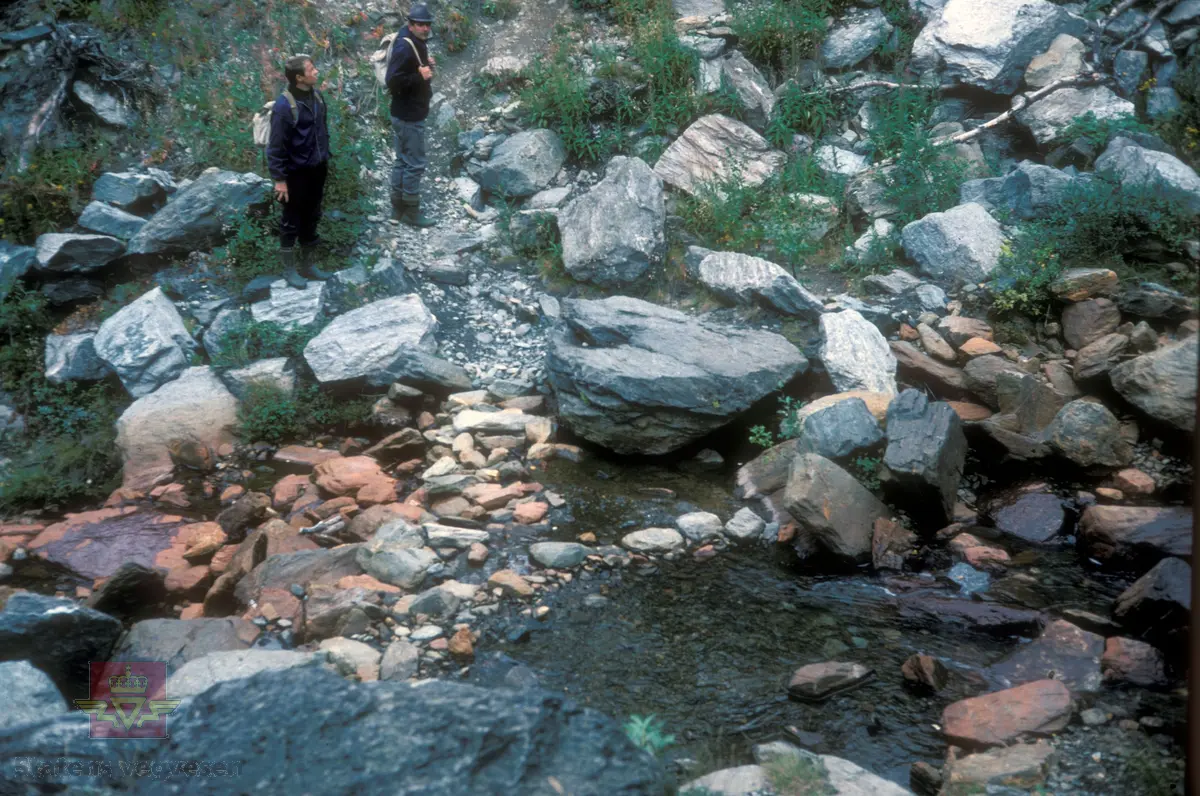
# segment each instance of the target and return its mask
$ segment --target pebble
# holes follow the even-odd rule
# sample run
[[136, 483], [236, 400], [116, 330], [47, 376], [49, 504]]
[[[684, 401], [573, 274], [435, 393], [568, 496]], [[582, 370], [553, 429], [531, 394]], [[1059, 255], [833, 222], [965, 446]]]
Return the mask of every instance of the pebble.
[[413, 641], [421, 642], [428, 641], [438, 638], [443, 635], [443, 629], [435, 625], [424, 625], [413, 631], [409, 637]]

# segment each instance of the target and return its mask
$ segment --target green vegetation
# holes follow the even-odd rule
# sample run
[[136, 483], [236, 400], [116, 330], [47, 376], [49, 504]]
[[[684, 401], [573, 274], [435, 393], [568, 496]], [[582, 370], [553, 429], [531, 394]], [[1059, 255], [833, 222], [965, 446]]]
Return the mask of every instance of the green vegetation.
[[830, 785], [827, 771], [819, 759], [788, 755], [778, 755], [767, 761], [763, 766], [768, 780], [777, 796], [825, 796], [835, 794], [839, 791]]
[[246, 442], [264, 441], [271, 443], [281, 443], [305, 438], [326, 429], [344, 430], [361, 425], [368, 419], [372, 402], [371, 398], [361, 397], [347, 400], [322, 393], [317, 385], [309, 384], [299, 385], [291, 395], [274, 385], [255, 382], [248, 389], [239, 406], [237, 435]]
[[519, 5], [517, 0], [483, 0], [482, 6], [482, 10], [484, 14], [490, 17], [498, 19], [506, 19], [514, 17], [519, 13]]
[[1182, 107], [1176, 112], [1156, 125], [1159, 132], [1166, 141], [1175, 147], [1181, 157], [1195, 168], [1200, 168], [1200, 59], [1192, 59], [1176, 76], [1173, 85], [1181, 100]]
[[441, 12], [435, 23], [442, 43], [448, 53], [456, 53], [464, 50], [477, 35], [475, 24], [464, 8], [449, 7]]
[[[776, 412], [780, 417], [778, 432], [778, 437], [764, 426], [758, 425], [751, 427], [749, 441], [753, 444], [766, 448], [772, 447], [785, 441], [800, 436], [802, 427], [797, 414], [808, 403], [783, 394], [779, 399], [780, 407]], [[784, 385], [780, 384], [778, 389], [783, 389]]]
[[[30, 245], [43, 233], [58, 231], [72, 223], [90, 199], [92, 184], [101, 173], [111, 147], [104, 140], [88, 138], [75, 146], [52, 150], [40, 149], [35, 153], [26, 172], [0, 180], [0, 237], [15, 243]], [[0, 172], [4, 171], [6, 164], [0, 159]]]
[[1089, 111], [1061, 131], [1055, 140], [1061, 143], [1068, 143], [1082, 139], [1098, 153], [1102, 151], [1112, 139], [1124, 132], [1151, 132], [1150, 128], [1143, 124], [1134, 115], [1126, 115], [1114, 118], [1098, 119], [1093, 112]]
[[882, 485], [879, 475], [882, 459], [875, 457], [860, 455], [851, 462], [851, 469], [856, 478], [870, 491], [878, 491]]
[[1137, 261], [1137, 249], [1151, 240], [1161, 244], [1169, 251], [1180, 251], [1187, 236], [1194, 233], [1193, 220], [1178, 205], [1147, 189], [1127, 187], [1098, 175], [1086, 181], [1076, 182], [1044, 219], [1024, 225], [1002, 255], [993, 307], [1000, 311], [1042, 312], [1050, 300], [1047, 288], [1063, 269], [1075, 267], [1109, 267], [1121, 273], [1138, 272], [1146, 268]]
[[734, 24], [741, 50], [754, 61], [783, 72], [793, 67], [800, 61], [814, 56], [826, 33], [825, 18], [829, 12], [828, 3], [817, 0], [769, 0], [769, 2], [742, 7], [735, 16]]
[[793, 135], [797, 133], [809, 135], [815, 139], [820, 137], [837, 118], [844, 104], [834, 99], [829, 93], [806, 90], [793, 83], [789, 85], [777, 102], [774, 114], [768, 124], [765, 133], [774, 146], [785, 150], [791, 146]]
[[645, 716], [631, 715], [628, 721], [622, 726], [626, 735], [636, 746], [656, 756], [675, 742], [675, 735], [664, 733], [664, 724], [653, 714]]
[[287, 327], [271, 322], [250, 321], [246, 324], [234, 328], [221, 338], [221, 351], [210, 360], [213, 367], [222, 368], [240, 368], [259, 360], [280, 357], [297, 357], [302, 355], [304, 347], [321, 331], [316, 325]]

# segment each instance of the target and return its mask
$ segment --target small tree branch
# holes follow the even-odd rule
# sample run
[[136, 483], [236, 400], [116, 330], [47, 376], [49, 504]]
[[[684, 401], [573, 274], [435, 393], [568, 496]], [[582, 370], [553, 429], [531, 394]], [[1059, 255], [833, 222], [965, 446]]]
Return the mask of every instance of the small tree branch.
[[1111, 10], [1100, 25], [1094, 36], [1092, 51], [1092, 60], [1094, 65], [1100, 66], [1102, 45], [1104, 35], [1108, 28], [1115, 19], [1138, 2], [1138, 0], [1121, 0], [1121, 2]]
[[1112, 51], [1109, 61], [1114, 61], [1116, 56], [1130, 44], [1140, 39], [1148, 32], [1159, 15], [1168, 10], [1177, 4], [1180, 0], [1161, 0], [1150, 12], [1146, 21], [1143, 26], [1125, 39]]

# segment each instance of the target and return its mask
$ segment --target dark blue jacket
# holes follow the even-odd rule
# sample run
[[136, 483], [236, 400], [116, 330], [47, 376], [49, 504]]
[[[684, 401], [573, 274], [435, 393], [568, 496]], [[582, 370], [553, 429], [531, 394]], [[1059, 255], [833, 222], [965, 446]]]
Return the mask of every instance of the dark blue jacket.
[[[412, 35], [407, 26], [400, 30], [393, 43], [386, 78], [387, 87], [391, 95], [390, 115], [405, 122], [423, 121], [428, 115], [432, 93], [431, 80], [425, 80], [418, 71], [420, 64], [428, 65], [427, 43]], [[412, 41], [420, 55], [420, 61], [406, 40], [406, 36]]]
[[313, 92], [305, 93], [292, 88], [291, 92], [298, 104], [298, 119], [294, 124], [291, 106], [281, 92], [272, 111], [270, 136], [267, 148], [268, 167], [271, 175], [277, 181], [283, 180], [296, 169], [317, 166], [329, 159], [330, 155], [326, 104], [322, 101], [317, 101]]

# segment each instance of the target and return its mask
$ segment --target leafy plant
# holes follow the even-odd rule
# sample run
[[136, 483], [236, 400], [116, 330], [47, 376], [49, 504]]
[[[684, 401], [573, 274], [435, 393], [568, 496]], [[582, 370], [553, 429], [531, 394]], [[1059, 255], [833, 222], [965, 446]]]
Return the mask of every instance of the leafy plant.
[[519, 6], [516, 0], [485, 0], [482, 4], [482, 10], [485, 15], [498, 19], [507, 19], [516, 16], [519, 10]]
[[247, 324], [235, 327], [222, 336], [219, 354], [212, 357], [212, 367], [243, 367], [258, 360], [279, 357], [295, 357], [301, 355], [305, 346], [320, 332], [316, 325], [287, 327], [271, 322], [251, 321]]
[[771, 0], [768, 2], [743, 9], [734, 22], [740, 48], [752, 59], [780, 70], [785, 70], [802, 60], [813, 56], [825, 35], [825, 16], [817, 3], [800, 0]]
[[664, 724], [653, 714], [642, 716], [634, 714], [629, 719], [622, 727], [627, 737], [638, 747], [656, 756], [675, 742], [675, 735], [664, 733]]
[[959, 188], [967, 173], [968, 163], [956, 155], [952, 145], [936, 145], [924, 130], [915, 129], [902, 136], [895, 164], [879, 173], [883, 184], [885, 201], [899, 209], [894, 220], [900, 225], [919, 219], [930, 213], [943, 211], [958, 204]]
[[851, 466], [857, 479], [870, 491], [877, 491], [883, 486], [878, 474], [882, 462], [881, 458], [860, 455], [851, 462]]
[[475, 23], [465, 11], [455, 8], [451, 8], [442, 15], [438, 23], [439, 34], [447, 52], [456, 53], [464, 50], [477, 35]]
[[1083, 140], [1098, 152], [1104, 149], [1112, 138], [1116, 137], [1123, 132], [1149, 132], [1150, 128], [1143, 124], [1133, 115], [1125, 115], [1114, 118], [1097, 118], [1093, 111], [1087, 113], [1075, 119], [1057, 135], [1055, 142], [1071, 142], [1079, 139]]
[[757, 425], [750, 428], [750, 434], [749, 439], [750, 443], [765, 448], [775, 447], [776, 442], [774, 436], [764, 425]]
[[1166, 141], [1175, 147], [1181, 157], [1190, 162], [1193, 167], [1200, 167], [1200, 60], [1192, 59], [1176, 76], [1173, 85], [1181, 100], [1181, 107], [1174, 113], [1156, 124], [1158, 131]]
[[279, 252], [279, 243], [274, 219], [266, 216], [248, 214], [235, 220], [231, 235], [225, 245], [213, 250], [214, 261], [228, 265], [237, 280], [244, 282], [263, 275], [280, 273]]
[[831, 796], [839, 791], [829, 783], [828, 773], [819, 759], [788, 755], [777, 755], [765, 762], [763, 768], [774, 792], [779, 796]]
[[766, 129], [767, 136], [776, 147], [786, 149], [791, 146], [793, 136], [797, 133], [806, 134], [814, 138], [819, 138], [836, 118], [841, 105], [828, 93], [801, 89], [798, 85], [792, 83], [779, 99]]
[[344, 428], [359, 425], [368, 417], [371, 403], [369, 398], [341, 400], [320, 392], [320, 388], [313, 384], [299, 385], [291, 395], [274, 384], [254, 383], [249, 388], [239, 406], [237, 435], [244, 440], [277, 443], [303, 438], [311, 433], [331, 427]]
[[27, 170], [0, 180], [0, 237], [29, 246], [40, 234], [57, 231], [71, 224], [89, 200], [93, 182], [99, 175], [111, 148], [105, 141], [89, 138], [78, 146], [53, 149], [40, 148], [34, 155]]

